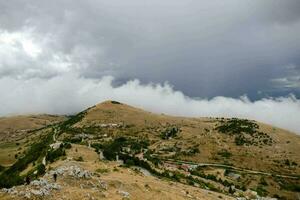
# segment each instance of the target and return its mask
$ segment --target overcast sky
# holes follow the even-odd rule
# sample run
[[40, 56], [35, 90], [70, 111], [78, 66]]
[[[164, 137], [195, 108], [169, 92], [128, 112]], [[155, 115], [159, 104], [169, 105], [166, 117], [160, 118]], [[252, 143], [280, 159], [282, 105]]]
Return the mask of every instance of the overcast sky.
[[[113, 98], [154, 111], [186, 116], [238, 116], [256, 119], [295, 131], [300, 132], [300, 40], [300, 0], [205, 0], [144, 0], [61, 0], [57, 1], [31, 0], [0, 0], [0, 105], [0, 115], [42, 112], [66, 114], [73, 113], [103, 100]], [[287, 121], [287, 116], [294, 116]]]

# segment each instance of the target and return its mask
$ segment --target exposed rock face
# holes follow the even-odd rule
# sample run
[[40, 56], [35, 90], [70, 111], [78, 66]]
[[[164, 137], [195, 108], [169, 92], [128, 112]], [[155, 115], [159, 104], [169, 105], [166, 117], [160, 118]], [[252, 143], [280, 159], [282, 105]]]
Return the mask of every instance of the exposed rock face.
[[61, 186], [56, 183], [50, 183], [45, 179], [38, 179], [40, 180], [35, 180], [30, 183], [30, 185], [27, 185], [23, 187], [18, 187], [18, 189], [15, 187], [8, 189], [2, 189], [3, 192], [8, 193], [12, 195], [18, 196], [22, 196], [28, 199], [31, 199], [32, 195], [37, 196], [48, 196], [51, 192], [53, 190], [57, 190], [61, 189]]
[[[2, 189], [2, 192], [7, 193], [13, 196], [17, 196], [24, 197], [28, 199], [32, 199], [33, 196], [39, 197], [46, 196], [50, 195], [52, 190], [59, 190], [62, 188], [59, 184], [52, 181], [53, 182], [51, 182], [53, 174], [57, 174], [59, 179], [60, 176], [70, 176], [77, 179], [78, 178], [88, 179], [92, 177], [92, 175], [89, 171], [81, 169], [81, 168], [75, 165], [72, 165], [68, 166], [62, 166], [45, 174], [44, 178], [32, 181], [29, 185], [25, 185], [18, 187], [14, 187], [7, 189], [6, 188]], [[100, 184], [103, 189], [107, 189], [107, 184], [103, 182], [104, 183], [100, 182], [102, 183]]]
[[77, 178], [91, 178], [92, 174], [89, 171], [81, 169], [81, 168], [75, 165], [70, 165], [72, 166], [62, 166], [54, 170], [50, 171], [48, 175], [52, 175], [56, 173], [57, 175], [61, 175], [66, 176], [66, 175], [71, 176]]
[[55, 150], [59, 148], [62, 143], [63, 142], [55, 142], [57, 143], [50, 144], [50, 147]]
[[118, 193], [124, 198], [129, 198], [130, 196], [129, 192], [119, 190]]

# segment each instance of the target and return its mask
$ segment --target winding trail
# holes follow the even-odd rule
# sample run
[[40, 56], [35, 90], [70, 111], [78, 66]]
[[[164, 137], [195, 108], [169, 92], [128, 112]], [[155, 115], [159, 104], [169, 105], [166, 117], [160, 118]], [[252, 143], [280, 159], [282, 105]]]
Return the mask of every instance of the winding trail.
[[299, 179], [300, 179], [300, 175], [291, 175], [277, 174], [266, 172], [259, 171], [246, 169], [232, 166], [223, 164], [211, 163], [198, 163], [194, 162], [177, 160], [167, 159], [162, 159], [165, 161], [175, 164], [183, 164], [196, 165], [201, 167], [204, 166], [209, 166], [219, 168], [223, 168], [230, 169], [235, 171], [239, 171], [244, 173], [253, 174], [257, 174], [269, 176], [273, 176], [282, 178]]

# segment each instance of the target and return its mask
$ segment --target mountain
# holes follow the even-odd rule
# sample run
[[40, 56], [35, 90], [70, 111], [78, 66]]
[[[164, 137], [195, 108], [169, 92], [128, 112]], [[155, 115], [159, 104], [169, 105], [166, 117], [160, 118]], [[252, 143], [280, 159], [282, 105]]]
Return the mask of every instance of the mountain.
[[[55, 116], [44, 125], [35, 127], [40, 121], [28, 124], [32, 130], [30, 135], [24, 134], [25, 139], [17, 140], [13, 137], [0, 143], [1, 152], [5, 152], [18, 142], [18, 147], [9, 153], [16, 153], [15, 163], [9, 166], [0, 158], [0, 165], [4, 166], [0, 178], [0, 184], [3, 188], [18, 185], [14, 190], [22, 199], [25, 194], [31, 198], [38, 196], [61, 198], [81, 199], [85, 198], [96, 199], [106, 198], [111, 199], [129, 198], [134, 199], [146, 198], [165, 199], [186, 199], [191, 198], [210, 199], [259, 198], [259, 196], [272, 197], [279, 199], [296, 199], [300, 188], [300, 137], [294, 133], [275, 127], [248, 119], [226, 118], [193, 118], [177, 117], [152, 113], [115, 101], [107, 101], [96, 105], [68, 118]], [[35, 185], [22, 186], [24, 177], [40, 178], [48, 184], [47, 194], [35, 194], [34, 190], [41, 192], [43, 183], [36, 181]], [[70, 176], [76, 168], [79, 173], [88, 172], [88, 177], [82, 177]], [[13, 191], [3, 190], [3, 199], [12, 198]], [[54, 184], [50, 173], [60, 173], [59, 181]], [[5, 127], [10, 130], [8, 125], [0, 120], [0, 127]], [[26, 129], [21, 126], [14, 130]], [[81, 196], [89, 193], [89, 197]], [[95, 189], [99, 193], [92, 193]], [[87, 188], [86, 184], [92, 185]], [[101, 185], [101, 180], [105, 186]]]

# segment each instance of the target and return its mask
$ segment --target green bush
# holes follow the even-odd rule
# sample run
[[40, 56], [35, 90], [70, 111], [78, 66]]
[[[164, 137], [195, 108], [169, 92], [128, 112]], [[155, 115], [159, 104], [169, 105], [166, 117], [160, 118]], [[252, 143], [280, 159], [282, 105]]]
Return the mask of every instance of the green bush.
[[0, 165], [0, 172], [5, 170], [5, 167], [4, 167]]
[[102, 174], [103, 173], [108, 173], [110, 171], [108, 169], [100, 168], [95, 171]]
[[[267, 134], [259, 131], [259, 126], [255, 122], [245, 119], [241, 119], [233, 118], [231, 119], [219, 121], [221, 122], [215, 129], [222, 133], [227, 134], [233, 136], [235, 136], [235, 141], [236, 145], [245, 145], [243, 144], [250, 145], [270, 145], [274, 142], [272, 138]], [[250, 136], [248, 137], [244, 136], [246, 135]]]
[[1, 174], [0, 179], [0, 187], [3, 188], [10, 188], [16, 185], [20, 185], [24, 183], [24, 180], [21, 176], [20, 177], [18, 172], [14, 173], [5, 173]]
[[[52, 136], [53, 135], [49, 134], [48, 135], [41, 139], [41, 141], [37, 143], [32, 144], [28, 151], [26, 153], [23, 157], [18, 159], [14, 164], [5, 171], [6, 174], [11, 174], [20, 172], [27, 168], [28, 164], [29, 164], [35, 161], [39, 158], [44, 156], [46, 153], [47, 149], [49, 145], [52, 141]], [[1, 179], [1, 175], [0, 177]]]
[[218, 151], [218, 155], [219, 155], [225, 158], [230, 158], [232, 155], [230, 152], [225, 149], [223, 150], [219, 152]]
[[115, 156], [121, 154], [123, 146], [124, 147], [130, 147], [131, 152], [134, 153], [140, 153], [143, 148], [147, 148], [149, 144], [150, 143], [146, 140], [147, 141], [141, 141], [123, 137], [119, 137], [113, 141], [106, 144], [95, 144], [94, 146], [98, 151], [102, 146], [103, 152], [104, 157], [109, 160], [113, 160], [117, 157]]
[[300, 192], [300, 185], [296, 183], [290, 183], [284, 182], [286, 183], [281, 184], [281, 188], [288, 191], [299, 192]]
[[112, 104], [122, 104], [120, 102], [116, 101], [111, 101]]
[[160, 137], [165, 140], [166, 140], [172, 137], [176, 137], [178, 132], [179, 132], [179, 129], [176, 127], [170, 127], [172, 128], [167, 128], [166, 130], [161, 133]]
[[37, 172], [37, 176], [44, 175], [46, 171], [45, 165], [43, 164], [39, 164], [36, 168]]
[[74, 160], [79, 162], [83, 162], [84, 160], [82, 156], [78, 156], [80, 157], [74, 159]]
[[66, 155], [65, 150], [63, 147], [59, 147], [59, 148], [55, 150], [53, 149], [52, 149], [47, 152], [46, 159], [48, 161], [51, 163], [57, 160], [59, 157], [64, 156]]

